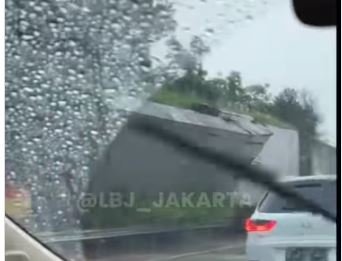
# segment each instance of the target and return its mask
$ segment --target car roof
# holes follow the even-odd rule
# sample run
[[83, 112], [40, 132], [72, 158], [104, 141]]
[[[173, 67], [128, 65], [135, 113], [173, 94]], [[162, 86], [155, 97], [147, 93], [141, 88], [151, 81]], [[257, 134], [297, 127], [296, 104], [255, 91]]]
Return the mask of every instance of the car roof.
[[286, 182], [303, 181], [309, 181], [326, 180], [336, 180], [336, 175], [330, 174], [332, 175], [318, 175], [300, 176], [286, 176], [280, 179], [281, 182]]

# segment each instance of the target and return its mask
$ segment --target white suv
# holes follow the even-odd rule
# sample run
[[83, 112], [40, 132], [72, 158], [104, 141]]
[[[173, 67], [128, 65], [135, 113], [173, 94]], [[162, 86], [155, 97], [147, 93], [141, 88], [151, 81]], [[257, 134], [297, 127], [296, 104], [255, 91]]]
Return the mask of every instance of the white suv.
[[[328, 220], [321, 216], [312, 214], [292, 204], [285, 199], [268, 191], [258, 204], [255, 211], [250, 218], [246, 220], [245, 229], [248, 233], [246, 245], [247, 261], [336, 261], [336, 223]], [[318, 176], [292, 177], [283, 181], [289, 186], [304, 196], [319, 204], [336, 215], [336, 176], [332, 175]]]

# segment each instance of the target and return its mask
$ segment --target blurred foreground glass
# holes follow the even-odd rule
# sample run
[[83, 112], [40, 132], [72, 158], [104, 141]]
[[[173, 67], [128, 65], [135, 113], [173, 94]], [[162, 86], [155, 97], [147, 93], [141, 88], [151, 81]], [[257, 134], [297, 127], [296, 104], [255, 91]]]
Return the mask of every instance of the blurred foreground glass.
[[[78, 259], [107, 257], [126, 260], [134, 255], [140, 260], [157, 258], [233, 244], [232, 235], [237, 235], [242, 246], [244, 241], [243, 222], [250, 215], [264, 190], [253, 184], [238, 181], [215, 166], [172, 148], [168, 144], [133, 131], [130, 124], [138, 120], [152, 121], [162, 128], [172, 130], [205, 148], [240, 157], [247, 164], [257, 164], [276, 172], [281, 177], [289, 175], [336, 174], [336, 149], [330, 144], [336, 134], [331, 126], [335, 124], [333, 99], [331, 95], [334, 85], [331, 75], [325, 72], [332, 66], [327, 54], [304, 48], [302, 43], [315, 37], [295, 23], [288, 5], [272, 0], [258, 2], [252, 1], [144, 1], [66, 1], [62, 0], [42, 1], [23, 1], [7, 0], [6, 5], [6, 127], [6, 213], [35, 236], [69, 259]], [[331, 35], [327, 35], [327, 42], [319, 41], [316, 47], [336, 50], [331, 47]], [[317, 57], [310, 61], [311, 67], [294, 67], [308, 57]], [[321, 141], [321, 129], [327, 130], [330, 142]], [[318, 93], [317, 88], [323, 81], [327, 91]], [[245, 255], [240, 248], [238, 255]]]

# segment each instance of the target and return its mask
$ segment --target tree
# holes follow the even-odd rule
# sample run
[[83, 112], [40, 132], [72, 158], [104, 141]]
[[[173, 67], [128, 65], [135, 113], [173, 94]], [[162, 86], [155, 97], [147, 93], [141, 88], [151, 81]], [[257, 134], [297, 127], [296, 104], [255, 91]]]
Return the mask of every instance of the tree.
[[316, 136], [318, 135], [318, 131], [317, 126], [318, 128], [319, 123], [321, 123], [321, 118], [319, 114], [317, 112], [316, 105], [315, 101], [312, 96], [308, 91], [304, 90], [300, 93], [300, 98], [303, 110], [303, 114], [305, 115], [304, 121], [306, 126], [305, 130], [307, 133], [311, 133], [312, 136]]
[[297, 127], [300, 131], [308, 135], [313, 136], [317, 135], [317, 127], [320, 121], [320, 118], [316, 111], [316, 107], [313, 100], [307, 92], [298, 93], [295, 89], [286, 88], [277, 96], [275, 98], [273, 105], [273, 113], [277, 116], [285, 121], [290, 123]]
[[271, 103], [271, 96], [268, 89], [270, 85], [266, 84], [262, 85], [263, 84], [255, 84], [257, 85], [253, 85], [245, 87], [247, 102], [250, 107], [257, 110], [267, 112]]
[[170, 61], [169, 64], [169, 68], [174, 68], [172, 69], [176, 70], [181, 72], [177, 75], [174, 76], [179, 77], [183, 72], [187, 73], [195, 71], [197, 67], [198, 62], [196, 57], [188, 50], [173, 36], [169, 39], [168, 39], [166, 43], [169, 48], [168, 47], [168, 52], [167, 57]]
[[[115, 136], [126, 116], [115, 107], [118, 98], [133, 95], [143, 95], [146, 87], [155, 83], [154, 74], [150, 59], [150, 44], [162, 38], [175, 28], [172, 5], [167, 2], [155, 4], [151, 1], [115, 1], [111, 0], [94, 1], [33, 0], [29, 1], [7, 0], [6, 8], [6, 163], [9, 167], [7, 174], [21, 184], [30, 184], [35, 203], [40, 205], [35, 211], [41, 211], [41, 219], [32, 229], [46, 229], [49, 223], [54, 231], [77, 225], [76, 200], [86, 188], [89, 174], [89, 169], [101, 154], [104, 148]], [[114, 98], [108, 96], [108, 92], [115, 93]]]
[[190, 44], [190, 50], [196, 59], [199, 67], [200, 69], [202, 66], [202, 59], [204, 55], [210, 52], [210, 49], [208, 45], [198, 36], [194, 36], [191, 41]]
[[206, 81], [207, 72], [201, 66], [203, 56], [211, 50], [199, 36], [194, 36], [191, 41], [188, 49], [183, 46], [176, 38], [174, 35], [168, 39], [166, 43], [169, 48], [167, 56], [169, 60], [169, 67], [175, 70], [179, 69], [179, 73], [164, 86], [164, 88], [186, 95], [196, 96], [208, 101], [211, 104], [215, 104], [219, 98], [220, 92], [215, 86]]
[[169, 48], [169, 53], [168, 51], [167, 57], [170, 61], [170, 65], [175, 66], [185, 71], [185, 73], [201, 72], [205, 72], [202, 68], [202, 60], [204, 55], [210, 52], [210, 48], [206, 44], [199, 36], [194, 36], [191, 41], [189, 48], [185, 48], [176, 38], [175, 36], [171, 36], [167, 41], [166, 44]]
[[317, 135], [317, 127], [320, 122], [320, 118], [315, 108], [316, 108], [315, 104], [311, 96], [306, 92], [298, 93], [295, 89], [285, 88], [275, 99], [272, 108], [272, 113], [278, 117], [286, 122], [290, 123], [297, 128], [299, 134], [300, 148], [300, 173], [303, 175], [308, 175], [312, 173], [311, 168], [311, 154], [313, 141]]
[[209, 88], [213, 93], [214, 91], [215, 95], [216, 101], [219, 106], [225, 106], [227, 102], [228, 92], [228, 83], [226, 79], [216, 78], [212, 79], [208, 79], [206, 83], [208, 89]]
[[232, 71], [228, 77], [227, 78], [228, 84], [228, 88], [226, 91], [226, 96], [229, 101], [236, 102], [240, 102], [242, 97], [245, 95], [245, 91], [242, 85], [242, 81], [240, 73], [236, 71]]

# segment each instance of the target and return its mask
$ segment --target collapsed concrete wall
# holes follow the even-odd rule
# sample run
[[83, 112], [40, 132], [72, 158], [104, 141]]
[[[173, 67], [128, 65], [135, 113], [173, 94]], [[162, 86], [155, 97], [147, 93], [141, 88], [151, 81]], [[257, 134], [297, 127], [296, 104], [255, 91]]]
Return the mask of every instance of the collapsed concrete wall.
[[152, 195], [159, 192], [224, 192], [236, 190], [237, 184], [229, 171], [223, 170], [212, 164], [196, 157], [185, 153], [172, 147], [167, 143], [134, 130], [131, 123], [137, 120], [150, 121], [164, 128], [174, 132], [208, 149], [214, 149], [226, 154], [232, 154], [245, 160], [246, 164], [250, 164], [263, 147], [264, 143], [272, 133], [262, 126], [251, 122], [246, 118], [239, 118], [236, 114], [229, 118], [216, 117], [188, 110], [181, 109], [169, 106], [150, 103], [129, 118], [128, 123], [121, 131], [108, 149], [105, 155], [98, 163], [92, 174], [90, 188], [91, 192], [118, 191], [134, 192], [144, 195]]
[[336, 175], [336, 148], [328, 144], [324, 143], [320, 141], [314, 141], [312, 148], [312, 155], [311, 153], [312, 161], [312, 167], [313, 175], [329, 174]]
[[[270, 170], [279, 178], [286, 176], [299, 176], [299, 137], [297, 131], [289, 129], [284, 129], [272, 126], [267, 127], [272, 131], [273, 135], [267, 140], [260, 152], [256, 158], [253, 162], [253, 164], [258, 165], [262, 167]], [[257, 203], [265, 191], [265, 189], [258, 186], [245, 181], [241, 181], [239, 185], [239, 190], [243, 193], [247, 193], [253, 204]]]
[[255, 164], [259, 164], [264, 167], [272, 171], [280, 177], [289, 175], [294, 176], [299, 176], [299, 137], [297, 131], [289, 129], [285, 129], [272, 126], [269, 127], [273, 134], [264, 145], [264, 146], [257, 157], [254, 161]]

